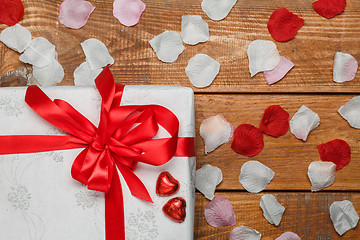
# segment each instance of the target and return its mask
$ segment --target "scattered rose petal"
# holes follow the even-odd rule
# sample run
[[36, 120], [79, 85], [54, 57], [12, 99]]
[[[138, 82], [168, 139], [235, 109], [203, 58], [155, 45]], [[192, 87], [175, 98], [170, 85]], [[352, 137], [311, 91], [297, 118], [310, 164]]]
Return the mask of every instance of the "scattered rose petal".
[[220, 184], [223, 178], [222, 171], [217, 167], [212, 166], [208, 164], [206, 164], [201, 168], [196, 171], [196, 178], [195, 185], [196, 187], [207, 199], [212, 200], [214, 197], [214, 193], [217, 185]]
[[113, 16], [118, 19], [120, 23], [126, 26], [133, 26], [137, 24], [139, 22], [140, 18], [146, 7], [145, 3], [144, 3], [140, 0], [115, 0], [113, 4]]
[[351, 150], [349, 144], [345, 141], [340, 139], [336, 139], [325, 143], [321, 144], [317, 146], [322, 161], [327, 161], [332, 162], [337, 165], [336, 166], [336, 170], [338, 170], [349, 163], [351, 159]]
[[304, 141], [306, 141], [308, 136], [311, 131], [318, 127], [320, 123], [320, 119], [318, 115], [314, 112], [304, 105], [294, 114], [294, 115], [290, 121], [290, 130], [291, 132], [295, 137]]
[[60, 5], [59, 10], [59, 16], [58, 18], [60, 23], [69, 28], [75, 29], [79, 29], [83, 27], [86, 23], [91, 14], [94, 10], [95, 8], [90, 2], [82, 0], [66, 0]]
[[87, 85], [95, 86], [95, 80], [97, 76], [101, 73], [102, 69], [102, 68], [91, 70], [89, 64], [86, 62], [84, 62], [77, 67], [74, 72], [74, 82], [75, 86], [89, 86]]
[[279, 225], [283, 215], [285, 211], [285, 207], [282, 206], [273, 195], [269, 194], [266, 194], [261, 197], [260, 204], [260, 206], [263, 211], [263, 214], [270, 224], [274, 224], [275, 226]]
[[254, 156], [260, 153], [264, 146], [263, 136], [261, 130], [252, 125], [248, 124], [240, 124], [235, 130], [234, 135], [234, 139], [232, 143], [231, 148], [236, 152], [247, 156], [250, 157]]
[[310, 164], [308, 168], [308, 176], [312, 185], [311, 187], [311, 191], [314, 192], [319, 191], [333, 184], [335, 180], [336, 170], [336, 166], [335, 164], [331, 162], [316, 161], [311, 163]]
[[360, 96], [356, 96], [358, 97], [354, 97], [348, 102], [344, 105], [339, 108], [338, 111], [341, 116], [346, 120], [347, 120], [351, 127], [358, 129], [360, 129]]
[[219, 72], [220, 68], [220, 63], [216, 61], [207, 55], [205, 54], [197, 54], [189, 60], [189, 62], [185, 70], [185, 72], [188, 77], [193, 85], [198, 88], [203, 88], [209, 86], [213, 81], [216, 77]]
[[352, 55], [344, 53], [338, 52], [335, 55], [333, 71], [333, 78], [334, 82], [340, 83], [353, 80], [355, 77], [358, 67], [358, 62]]
[[267, 27], [268, 27], [269, 32], [273, 38], [277, 41], [284, 42], [286, 42], [294, 38], [297, 32], [304, 23], [304, 19], [301, 18], [291, 12], [287, 11], [289, 10], [285, 8], [280, 8], [276, 10], [275, 10], [270, 17]]
[[205, 206], [205, 218], [208, 224], [214, 227], [226, 226], [231, 225], [235, 225], [236, 223], [236, 217], [231, 203], [227, 198], [223, 197], [219, 196], [221, 197], [216, 197], [209, 203]]
[[81, 46], [85, 54], [86, 58], [91, 70], [96, 70], [103, 67], [107, 66], [108, 64], [112, 65], [114, 62], [114, 60], [109, 53], [107, 48], [104, 43], [96, 39], [92, 38], [81, 43]]
[[241, 170], [240, 177], [239, 175], [239, 180], [242, 185], [247, 191], [252, 193], [256, 193], [260, 192], [266, 188], [266, 187], [270, 182], [273, 178], [275, 174], [272, 170], [263, 164], [258, 161], [248, 161], [243, 164]]
[[294, 64], [289, 60], [282, 56], [281, 55], [279, 64], [272, 70], [268, 71], [264, 71], [264, 76], [266, 80], [269, 85], [273, 84], [279, 81], [283, 78], [284, 78], [287, 73], [294, 67]]
[[0, 23], [3, 23], [12, 26], [19, 22], [22, 17], [24, 12], [24, 8], [21, 0], [0, 0]]
[[231, 138], [234, 132], [232, 124], [226, 121], [226, 119], [221, 115], [218, 115], [211, 117], [203, 120], [203, 121], [200, 126], [200, 135], [202, 138], [205, 144], [205, 154], [212, 152], [214, 150], [221, 145], [228, 142]]
[[278, 137], [283, 135], [286, 134], [289, 128], [289, 113], [284, 110], [281, 106], [277, 105], [273, 105], [265, 109], [263, 117], [261, 121], [260, 126], [261, 131], [268, 135], [275, 136], [273, 137]]
[[30, 45], [31, 41], [31, 34], [27, 29], [18, 24], [15, 25], [7, 28], [2, 31], [0, 35], [0, 41], [2, 42], [8, 47], [20, 53], [21, 53]]
[[251, 42], [248, 48], [247, 52], [249, 60], [249, 69], [251, 76], [252, 77], [258, 73], [258, 72], [269, 71], [274, 69], [278, 64], [280, 60], [280, 56], [276, 46], [272, 41], [260, 40], [256, 40], [252, 42]]
[[231, 231], [230, 235], [229, 240], [260, 240], [262, 235], [261, 234], [261, 233], [254, 229], [244, 226], [238, 226]]
[[340, 236], [342, 235], [349, 230], [355, 228], [357, 225], [359, 220], [359, 216], [354, 207], [352, 203], [348, 200], [344, 200], [342, 201], [336, 201], [332, 203], [329, 209], [330, 213], [330, 217], [333, 223], [334, 227], [336, 231]]
[[20, 55], [19, 60], [25, 63], [28, 63], [38, 68], [42, 68], [52, 63], [55, 59], [55, 46], [52, 44], [46, 39], [42, 37], [39, 37], [32, 40], [29, 47], [27, 48], [26, 49], [22, 55]]
[[346, 4], [346, 0], [319, 0], [315, 2], [313, 2], [313, 9], [320, 15], [326, 18], [331, 18], [338, 14], [339, 14], [343, 11], [344, 11]]
[[183, 52], [184, 48], [182, 41], [178, 33], [177, 33], [173, 31], [165, 31], [159, 35], [155, 36], [152, 40], [148, 41], [155, 52], [158, 59], [164, 62], [170, 63], [175, 61], [182, 52]]
[[282, 235], [275, 239], [276, 240], [301, 240], [301, 238], [296, 234], [292, 232], [284, 232]]
[[181, 30], [181, 37], [183, 41], [187, 44], [191, 45], [195, 45], [201, 42], [205, 42], [208, 41], [209, 37], [209, 29], [208, 24], [204, 21], [200, 15], [184, 15], [183, 17], [182, 15]]
[[64, 76], [64, 72], [63, 68], [60, 63], [56, 60], [55, 59], [52, 63], [44, 67], [40, 68], [33, 66], [33, 74], [34, 78], [38, 81], [41, 86], [51, 86], [57, 83], [61, 82]]
[[224, 19], [230, 12], [232, 8], [238, 0], [203, 0], [201, 6], [202, 9], [207, 15], [210, 19], [217, 21]]

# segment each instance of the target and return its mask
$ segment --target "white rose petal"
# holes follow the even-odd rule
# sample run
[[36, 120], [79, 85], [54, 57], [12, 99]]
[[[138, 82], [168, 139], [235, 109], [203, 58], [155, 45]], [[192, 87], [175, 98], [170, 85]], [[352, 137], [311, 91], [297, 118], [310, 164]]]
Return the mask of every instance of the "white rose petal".
[[226, 119], [221, 115], [217, 115], [203, 120], [200, 126], [200, 135], [202, 138], [205, 144], [205, 154], [209, 153], [213, 151], [218, 147], [227, 142], [230, 140], [233, 134], [234, 130], [232, 124], [226, 121]]
[[23, 27], [19, 24], [16, 24], [16, 25], [6, 28], [1, 32], [0, 37], [0, 41], [2, 42], [8, 47], [20, 53], [21, 53], [30, 45], [31, 41], [31, 34], [27, 29]]
[[264, 218], [265, 217], [268, 221], [268, 222], [277, 226], [279, 225], [283, 215], [285, 211], [285, 207], [282, 206], [273, 195], [269, 194], [267, 194], [262, 196], [260, 202], [260, 206], [263, 211]]
[[184, 15], [183, 17], [182, 15], [181, 32], [181, 37], [183, 41], [187, 44], [191, 45], [195, 45], [201, 42], [205, 42], [208, 41], [209, 37], [209, 28], [207, 23], [203, 20], [201, 16], [197, 15]]
[[239, 178], [239, 180], [242, 185], [247, 191], [252, 193], [256, 193], [260, 192], [266, 188], [266, 187], [270, 182], [273, 178], [275, 174], [272, 170], [263, 164], [257, 161], [249, 161], [245, 163], [244, 163], [242, 167], [241, 168], [241, 172]]
[[336, 166], [337, 165], [332, 162], [322, 161], [317, 161], [310, 163], [310, 164], [308, 168], [308, 176], [312, 185], [311, 190], [312, 192], [319, 191], [333, 184], [335, 180], [336, 172]]
[[190, 59], [188, 64], [185, 70], [186, 75], [187, 75], [193, 85], [198, 88], [203, 88], [209, 86], [213, 81], [216, 77], [219, 72], [220, 68], [220, 63], [216, 61], [207, 55], [205, 54], [197, 54], [192, 58]]
[[95, 86], [95, 82], [94, 81], [99, 74], [101, 73], [102, 69], [102, 68], [91, 70], [89, 64], [86, 62], [84, 62], [77, 67], [74, 72], [74, 82], [75, 86], [87, 86], [92, 85], [90, 86]]
[[291, 132], [295, 137], [304, 141], [306, 141], [308, 136], [311, 131], [318, 127], [320, 123], [320, 119], [318, 115], [314, 112], [304, 105], [294, 114], [294, 115], [290, 121], [290, 130]]
[[341, 116], [346, 120], [347, 120], [351, 127], [358, 129], [360, 129], [360, 96], [356, 96], [358, 97], [354, 97], [348, 102], [344, 105], [339, 108], [338, 111]]
[[333, 78], [334, 82], [340, 83], [353, 80], [355, 77], [358, 67], [358, 62], [352, 55], [344, 53], [338, 52], [335, 55], [333, 71]]
[[196, 187], [207, 199], [212, 200], [214, 197], [214, 193], [217, 185], [220, 184], [223, 178], [222, 172], [219, 168], [206, 164], [201, 168], [196, 171], [196, 178], [195, 185]]
[[280, 61], [280, 56], [275, 43], [271, 41], [261, 40], [256, 40], [252, 42], [251, 42], [248, 48], [247, 52], [249, 60], [249, 69], [251, 76], [252, 77], [258, 73], [259, 72], [268, 71], [272, 70], [277, 66]]
[[230, 12], [232, 8], [238, 0], [203, 0], [201, 5], [202, 9], [207, 15], [210, 19], [218, 21], [224, 19]]
[[354, 207], [352, 203], [348, 200], [343, 200], [345, 201], [337, 201], [332, 203], [329, 209], [330, 213], [330, 216], [336, 231], [339, 235], [342, 235], [349, 230], [355, 228], [357, 225], [359, 220], [359, 216]]
[[91, 69], [92, 70], [96, 70], [103, 67], [107, 66], [109, 63], [110, 65], [114, 64], [114, 60], [109, 53], [109, 52], [105, 44], [98, 40], [93, 38], [91, 38], [81, 43], [81, 46], [84, 52], [86, 57], [86, 61], [87, 61]]
[[26, 49], [22, 55], [20, 55], [19, 60], [25, 63], [28, 63], [38, 68], [42, 68], [52, 63], [55, 59], [55, 46], [52, 44], [46, 39], [42, 37], [39, 37], [32, 40], [29, 47], [27, 48]]
[[63, 68], [60, 63], [56, 60], [55, 59], [52, 63], [42, 68], [39, 68], [35, 66], [33, 66], [33, 74], [34, 78], [38, 81], [41, 86], [50, 86], [61, 82], [64, 77], [64, 72]]
[[179, 34], [173, 31], [165, 31], [159, 35], [156, 36], [152, 39], [149, 42], [151, 46], [155, 52], [158, 59], [164, 62], [170, 63], [175, 61], [182, 52], [183, 52], [184, 48], [182, 41]]
[[229, 240], [260, 240], [262, 235], [261, 234], [261, 233], [254, 229], [244, 226], [238, 226], [231, 231], [230, 235]]

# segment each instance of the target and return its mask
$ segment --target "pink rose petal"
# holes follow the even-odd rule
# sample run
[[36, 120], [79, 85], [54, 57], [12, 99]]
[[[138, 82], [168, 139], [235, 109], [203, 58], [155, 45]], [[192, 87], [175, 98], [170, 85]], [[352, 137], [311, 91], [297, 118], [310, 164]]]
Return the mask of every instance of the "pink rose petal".
[[282, 235], [275, 239], [276, 240], [301, 240], [301, 238], [296, 234], [292, 232], [284, 232]]
[[231, 225], [235, 225], [236, 223], [236, 218], [232, 205], [230, 201], [224, 197], [215, 197], [212, 201], [205, 206], [205, 218], [208, 224], [214, 227], [226, 226]]
[[275, 83], [281, 80], [294, 66], [294, 64], [289, 60], [282, 56], [281, 55], [278, 65], [272, 70], [268, 71], [264, 71], [264, 75], [268, 84], [270, 85]]
[[141, 15], [145, 9], [146, 5], [140, 0], [115, 0], [113, 4], [113, 16], [119, 20], [121, 24], [125, 25], [126, 26], [133, 26], [137, 24], [139, 22]]
[[59, 10], [59, 16], [58, 18], [61, 23], [65, 26], [69, 28], [75, 29], [79, 29], [85, 25], [89, 17], [94, 10], [95, 8], [90, 2], [81, 0], [66, 0], [60, 5]]

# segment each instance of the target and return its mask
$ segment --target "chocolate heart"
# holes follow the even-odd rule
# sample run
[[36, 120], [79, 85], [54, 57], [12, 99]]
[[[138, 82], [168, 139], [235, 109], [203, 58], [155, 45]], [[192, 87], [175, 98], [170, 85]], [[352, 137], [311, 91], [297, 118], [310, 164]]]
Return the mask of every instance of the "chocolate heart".
[[179, 182], [168, 172], [161, 172], [157, 180], [156, 187], [156, 191], [157, 195], [162, 196], [170, 196], [177, 192], [179, 190], [180, 186]]
[[163, 206], [163, 211], [166, 216], [175, 221], [180, 223], [184, 221], [186, 216], [186, 200], [180, 197], [176, 197], [171, 199]]

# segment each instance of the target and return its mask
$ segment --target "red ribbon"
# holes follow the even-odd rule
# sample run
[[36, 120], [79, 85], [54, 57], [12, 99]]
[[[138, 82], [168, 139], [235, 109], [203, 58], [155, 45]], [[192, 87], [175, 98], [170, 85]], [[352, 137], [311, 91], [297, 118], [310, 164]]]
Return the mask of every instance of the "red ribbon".
[[[139, 161], [144, 163], [156, 166], [166, 163], [174, 156], [181, 156], [185, 157], [195, 156], [194, 138], [182, 138], [178, 137], [179, 122], [175, 115], [168, 109], [159, 105], [125, 106], [120, 106], [124, 85], [115, 84], [113, 77], [107, 66], [95, 81], [98, 90], [102, 98], [100, 121], [99, 126], [95, 127], [91, 122], [65, 101], [57, 99], [53, 101], [37, 86], [31, 86], [27, 88], [25, 99], [26, 103], [38, 114], [50, 123], [70, 134], [69, 136], [27, 135], [0, 136], [0, 154], [12, 154], [71, 149], [84, 148], [74, 161], [71, 172], [73, 178], [88, 186], [89, 189], [105, 192], [105, 227], [107, 240], [116, 240], [125, 239], [124, 213], [123, 198], [118, 169], [127, 183], [132, 195], [146, 201], [153, 202], [142, 181], [132, 172]], [[158, 123], [172, 136], [170, 138], [152, 139], [158, 130]], [[131, 128], [135, 124], [139, 124], [135, 128]]]

